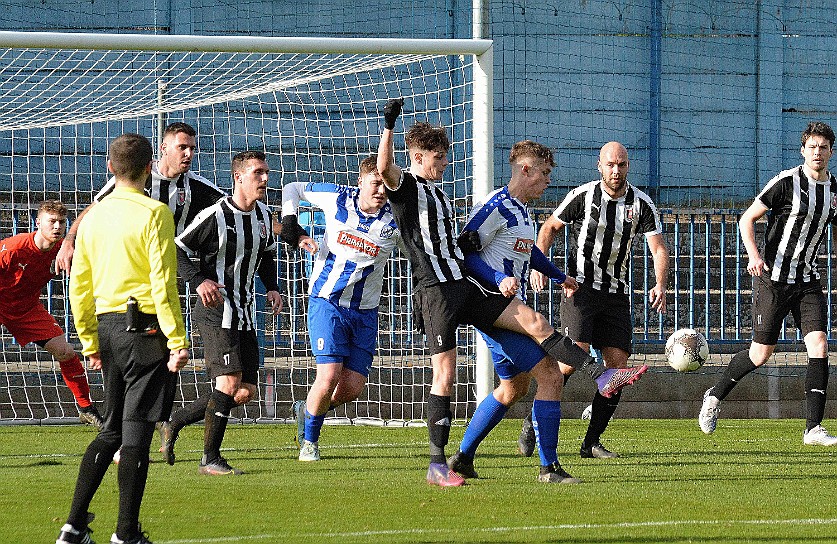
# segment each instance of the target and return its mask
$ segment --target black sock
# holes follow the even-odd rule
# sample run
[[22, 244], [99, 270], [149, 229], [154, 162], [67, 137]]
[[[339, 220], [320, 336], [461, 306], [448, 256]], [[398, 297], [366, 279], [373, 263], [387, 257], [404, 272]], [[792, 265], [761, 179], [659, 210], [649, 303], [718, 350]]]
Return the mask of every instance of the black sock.
[[124, 421], [122, 432], [123, 439], [118, 470], [119, 508], [116, 531], [118, 537], [124, 540], [132, 538], [139, 534], [139, 513], [147, 479], [149, 459], [149, 449], [154, 433], [154, 423], [143, 421]]
[[211, 395], [207, 394], [199, 398], [173, 413], [170, 420], [170, 424], [173, 430], [177, 431], [190, 424], [196, 423], [204, 419], [207, 405]]
[[821, 423], [824, 415], [826, 400], [826, 393], [829, 375], [828, 372], [828, 357], [823, 358], [809, 358], [807, 369], [805, 386], [806, 408], [806, 430], [812, 429]]
[[594, 379], [599, 377], [606, 369], [606, 367], [577, 345], [568, 337], [562, 335], [556, 330], [546, 339], [540, 344], [543, 350], [555, 359], [573, 368], [584, 370]]
[[119, 444], [112, 444], [96, 438], [89, 445], [82, 459], [67, 523], [78, 529], [86, 527], [87, 523], [89, 505], [103, 478], [113, 460], [113, 456], [119, 448]]
[[745, 349], [735, 354], [712, 390], [711, 395], [721, 400], [725, 398], [742, 378], [753, 371], [757, 368], [749, 357], [749, 350]]
[[430, 394], [428, 401], [428, 426], [430, 446], [430, 463], [446, 463], [445, 448], [449, 440], [452, 413], [450, 410], [450, 396], [441, 396]]
[[606, 429], [616, 409], [621, 398], [621, 390], [608, 398], [603, 397], [599, 392], [596, 392], [592, 404], [592, 410], [590, 422], [581, 447], [592, 447], [600, 442], [600, 438]]
[[214, 389], [208, 402], [205, 414], [204, 459], [204, 463], [210, 463], [216, 460], [220, 457], [220, 449], [224, 436], [230, 412], [236, 404], [233, 396], [228, 395], [216, 389]]

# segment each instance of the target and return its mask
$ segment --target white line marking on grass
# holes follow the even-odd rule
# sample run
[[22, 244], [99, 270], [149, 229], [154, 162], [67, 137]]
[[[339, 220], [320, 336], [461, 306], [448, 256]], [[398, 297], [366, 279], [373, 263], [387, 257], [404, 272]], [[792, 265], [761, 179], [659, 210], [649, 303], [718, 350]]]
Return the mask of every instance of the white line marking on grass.
[[[738, 525], [832, 525], [837, 524], [837, 518], [814, 518], [810, 519], [758, 520], [682, 520], [616, 523], [612, 524], [569, 524], [504, 527], [468, 528], [469, 532], [502, 533], [525, 531], [564, 530], [621, 529], [672, 526], [705, 525], [709, 526]], [[416, 528], [412, 529], [348, 532], [285, 533], [233, 536], [198, 539], [187, 539], [159, 541], [160, 544], [206, 544], [230, 542], [248, 542], [266, 540], [296, 538], [318, 538], [364, 537], [411, 534], [416, 535], [446, 534], [459, 532], [454, 528], [448, 529]]]

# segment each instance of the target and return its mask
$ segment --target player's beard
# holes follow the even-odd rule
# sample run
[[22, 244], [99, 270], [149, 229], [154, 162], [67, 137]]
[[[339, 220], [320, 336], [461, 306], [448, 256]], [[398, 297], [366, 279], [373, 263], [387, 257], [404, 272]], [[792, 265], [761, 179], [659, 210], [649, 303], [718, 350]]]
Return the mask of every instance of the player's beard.
[[[617, 178], [616, 182], [611, 177], [605, 178], [603, 175], [602, 182], [609, 190], [611, 192], [618, 197], [623, 195], [626, 189], [627, 181], [627, 176], [621, 179]], [[618, 185], [614, 187], [614, 183], [617, 183]]]

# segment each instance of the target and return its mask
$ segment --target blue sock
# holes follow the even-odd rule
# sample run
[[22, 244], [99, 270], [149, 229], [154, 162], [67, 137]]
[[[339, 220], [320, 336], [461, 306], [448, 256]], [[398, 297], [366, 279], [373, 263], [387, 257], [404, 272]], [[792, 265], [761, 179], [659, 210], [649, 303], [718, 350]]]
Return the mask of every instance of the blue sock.
[[325, 419], [325, 414], [317, 416], [311, 414], [305, 409], [305, 440], [312, 442], [317, 442]]
[[533, 425], [535, 432], [541, 464], [541, 466], [546, 466], [558, 461], [557, 450], [561, 413], [561, 401], [548, 401], [535, 399], [533, 403], [532, 415]]
[[460, 446], [460, 451], [469, 457], [473, 458], [479, 445], [482, 441], [497, 424], [502, 420], [508, 409], [509, 408], [497, 401], [490, 393], [478, 406], [473, 417], [469, 423]]

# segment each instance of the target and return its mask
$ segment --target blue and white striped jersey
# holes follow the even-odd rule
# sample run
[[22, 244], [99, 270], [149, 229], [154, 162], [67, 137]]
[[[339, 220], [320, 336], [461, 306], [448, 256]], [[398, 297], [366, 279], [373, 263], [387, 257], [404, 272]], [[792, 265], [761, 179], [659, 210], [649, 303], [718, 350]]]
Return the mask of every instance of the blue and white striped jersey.
[[535, 225], [528, 208], [524, 203], [510, 195], [507, 186], [494, 191], [485, 197], [484, 201], [477, 202], [469, 215], [465, 230], [478, 231], [482, 248], [479, 255], [490, 267], [510, 277], [516, 277], [521, 284], [516, 296], [522, 300], [526, 301], [526, 282], [528, 278], [532, 248], [535, 242]]
[[400, 239], [400, 232], [397, 226], [389, 203], [385, 204], [376, 215], [368, 215], [359, 208], [359, 188], [328, 183], [313, 183], [295, 182], [282, 186], [282, 215], [296, 215], [299, 202], [304, 200], [321, 209], [325, 215], [325, 234], [321, 242], [309, 283], [309, 295], [328, 299], [342, 307], [357, 309], [370, 309], [379, 307], [385, 263]]

